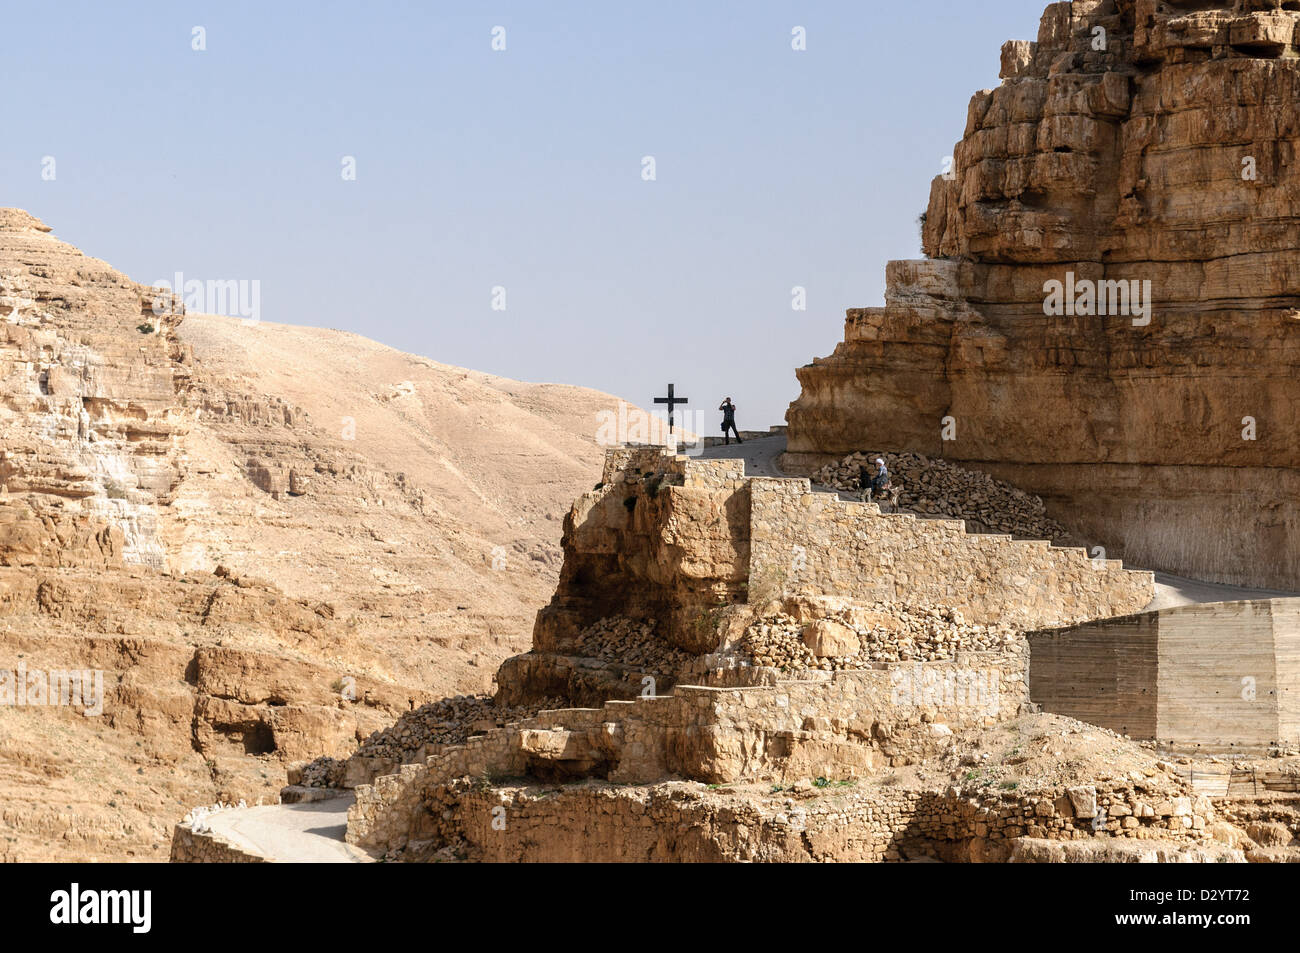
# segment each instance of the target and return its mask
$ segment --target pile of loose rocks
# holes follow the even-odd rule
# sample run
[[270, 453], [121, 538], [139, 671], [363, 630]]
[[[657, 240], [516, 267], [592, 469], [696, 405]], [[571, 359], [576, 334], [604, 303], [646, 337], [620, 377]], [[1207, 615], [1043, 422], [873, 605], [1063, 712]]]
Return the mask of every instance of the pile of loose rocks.
[[320, 757], [302, 767], [297, 784], [306, 787], [335, 787], [341, 784], [345, 769], [345, 762], [331, 757]]
[[355, 756], [393, 758], [406, 762], [428, 744], [450, 745], [463, 743], [472, 735], [512, 722], [531, 718], [543, 709], [567, 707], [561, 699], [547, 699], [543, 704], [500, 708], [488, 695], [461, 695], [426, 704], [403, 715], [391, 726], [371, 734], [358, 750]]
[[754, 665], [792, 670], [799, 670], [820, 668], [822, 661], [830, 665], [830, 660], [819, 660], [803, 641], [802, 626], [793, 618], [783, 613], [775, 615], [748, 627], [740, 644], [740, 649]]
[[830, 671], [865, 668], [881, 662], [930, 661], [954, 658], [957, 652], [1004, 651], [1021, 637], [1021, 631], [1007, 625], [986, 625], [968, 622], [958, 610], [949, 607], [905, 605], [881, 602], [868, 606], [845, 609], [832, 617], [803, 624], [788, 614], [776, 613], [747, 628], [739, 649], [753, 664], [792, 671], [807, 670]]
[[922, 515], [970, 520], [993, 532], [1006, 533], [1019, 538], [1059, 540], [1067, 536], [1061, 525], [1047, 516], [1041, 499], [981, 472], [970, 470], [944, 460], [913, 453], [880, 453], [860, 451], [850, 455], [838, 463], [825, 466], [810, 477], [814, 483], [842, 490], [858, 490], [860, 467], [866, 466], [871, 474], [875, 473], [874, 461], [879, 457], [885, 460], [895, 487], [901, 486], [900, 508]]
[[608, 617], [585, 629], [578, 637], [578, 654], [620, 664], [646, 672], [660, 674], [676, 674], [695, 657], [665, 642], [656, 636], [656, 620], [635, 620], [624, 617]]

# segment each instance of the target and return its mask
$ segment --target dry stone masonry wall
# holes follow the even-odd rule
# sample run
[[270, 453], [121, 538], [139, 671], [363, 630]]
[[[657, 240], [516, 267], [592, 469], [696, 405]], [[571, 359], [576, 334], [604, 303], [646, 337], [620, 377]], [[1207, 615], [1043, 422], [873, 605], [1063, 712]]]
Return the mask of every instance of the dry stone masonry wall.
[[610, 451], [601, 485], [578, 501], [565, 521], [565, 561], [555, 598], [537, 617], [534, 652], [573, 654], [584, 631], [607, 616], [656, 621], [665, 642], [695, 655], [713, 651], [720, 645], [729, 611], [742, 604], [757, 607], [775, 599], [840, 600], [867, 605], [879, 601], [953, 607], [973, 622], [1041, 626], [1136, 611], [1147, 606], [1154, 592], [1151, 574], [1124, 570], [1117, 562], [1091, 559], [1080, 549], [1055, 549], [1046, 541], [1018, 541], [1000, 536], [968, 534], [959, 522], [881, 514], [878, 507], [814, 493], [807, 481], [745, 477], [740, 461], [698, 461], [647, 449]]
[[991, 725], [1016, 716], [1027, 697], [1021, 656], [990, 653], [968, 656], [957, 662], [919, 663], [906, 669], [845, 672], [763, 686], [720, 688], [678, 686], [674, 695], [607, 702], [602, 708], [551, 711], [487, 733], [358, 787], [348, 826], [348, 841], [371, 850], [394, 850], [426, 837], [433, 822], [426, 805], [428, 792], [461, 778], [485, 780], [527, 776], [574, 781], [592, 777], [626, 785], [649, 784], [670, 776], [717, 784], [766, 779], [791, 782], [812, 777], [844, 780], [869, 776], [888, 766], [911, 763], [933, 753], [955, 729]]

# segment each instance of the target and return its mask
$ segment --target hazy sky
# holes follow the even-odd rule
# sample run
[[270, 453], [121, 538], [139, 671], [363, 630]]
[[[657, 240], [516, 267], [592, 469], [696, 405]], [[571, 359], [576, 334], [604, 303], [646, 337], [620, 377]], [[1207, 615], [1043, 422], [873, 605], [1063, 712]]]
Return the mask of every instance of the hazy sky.
[[[793, 369], [831, 351], [841, 336], [844, 309], [881, 304], [886, 260], [919, 257], [918, 216], [927, 204], [930, 181], [962, 134], [971, 93], [996, 84], [1002, 41], [1034, 38], [1045, 0], [794, 2], [325, 2], [46, 2], [7, 6], [0, 204], [27, 208], [67, 240], [145, 283], [173, 277], [260, 282], [262, 320], [347, 329], [436, 360], [527, 380], [585, 384], [646, 405], [670, 380], [714, 421], [722, 395], [736, 399], [742, 429], [779, 423], [798, 389]], [[793, 287], [806, 287], [807, 311], [791, 309]], [[806, 51], [792, 50], [793, 28], [806, 30]], [[343, 157], [355, 156], [356, 179], [343, 179]], [[645, 156], [655, 158], [655, 181], [642, 178]], [[495, 287], [505, 288], [505, 311], [492, 309]], [[491, 48], [497, 26], [504, 27], [505, 50]], [[202, 27], [206, 50], [194, 51], [194, 27]]]

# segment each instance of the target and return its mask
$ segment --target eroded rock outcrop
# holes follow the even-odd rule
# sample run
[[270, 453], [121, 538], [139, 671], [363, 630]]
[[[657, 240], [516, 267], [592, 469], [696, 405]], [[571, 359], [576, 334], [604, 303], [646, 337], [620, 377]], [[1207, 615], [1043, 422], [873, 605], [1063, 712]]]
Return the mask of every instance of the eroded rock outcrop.
[[[1043, 498], [1053, 516], [1078, 538], [1132, 563], [1212, 581], [1300, 589], [1300, 443], [1295, 436], [1300, 396], [1295, 370], [1300, 360], [1300, 191], [1289, 173], [1300, 138], [1300, 63], [1296, 56], [1299, 13], [1273, 4], [1082, 0], [1048, 6], [1036, 43], [1012, 42], [1003, 49], [1002, 86], [975, 94], [950, 177], [936, 177], [922, 228], [927, 261], [889, 263], [885, 308], [851, 309], [835, 353], [798, 370], [803, 393], [790, 409], [787, 469], [807, 473], [867, 446], [907, 449], [982, 469]], [[1062, 285], [1057, 309], [1049, 282]]]
[[0, 566], [119, 566], [129, 563], [163, 569], [166, 559], [158, 531], [158, 506], [168, 502], [178, 481], [177, 436], [186, 429], [177, 396], [189, 376], [186, 350], [174, 333], [180, 319], [174, 307], [154, 308], [156, 292], [128, 280], [104, 264], [51, 237], [46, 226], [23, 211], [0, 208], [0, 438]]

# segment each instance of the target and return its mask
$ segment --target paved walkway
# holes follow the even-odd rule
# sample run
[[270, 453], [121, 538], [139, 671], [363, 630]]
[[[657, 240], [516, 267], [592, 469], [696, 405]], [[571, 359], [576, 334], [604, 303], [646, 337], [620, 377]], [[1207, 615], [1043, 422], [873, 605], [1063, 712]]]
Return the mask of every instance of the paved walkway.
[[1279, 598], [1299, 598], [1299, 593], [1239, 587], [1199, 581], [1164, 573], [1156, 572], [1157, 595], [1147, 609], [1154, 610], [1170, 608], [1183, 605]]
[[209, 816], [206, 821], [211, 830], [233, 843], [281, 863], [357, 863], [372, 862], [373, 858], [344, 841], [348, 809], [355, 799], [350, 796], [315, 802], [272, 805], [222, 811]]
[[752, 476], [779, 477], [787, 476], [777, 467], [777, 458], [785, 451], [786, 439], [783, 435], [749, 440], [739, 445], [734, 443], [703, 449], [701, 456], [706, 459], [744, 459], [746, 467], [746, 474]]

